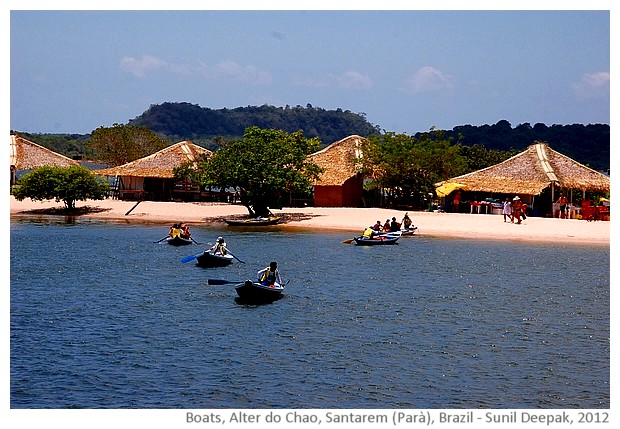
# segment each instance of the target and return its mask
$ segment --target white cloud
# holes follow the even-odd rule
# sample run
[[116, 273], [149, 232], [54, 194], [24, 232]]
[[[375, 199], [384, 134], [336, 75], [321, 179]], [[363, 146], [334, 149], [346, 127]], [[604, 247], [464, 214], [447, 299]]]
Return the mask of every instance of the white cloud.
[[596, 72], [594, 73], [585, 74], [579, 82], [575, 82], [571, 84], [572, 90], [576, 96], [586, 98], [597, 98], [606, 96], [609, 97], [610, 85], [610, 72]]
[[148, 72], [164, 68], [168, 66], [166, 62], [156, 57], [148, 55], [143, 55], [142, 57], [138, 58], [126, 56], [121, 59], [120, 66], [122, 70], [135, 76], [140, 78], [144, 78]]
[[233, 82], [238, 82], [247, 83], [255, 85], [263, 85], [270, 84], [272, 80], [271, 74], [252, 65], [247, 65], [243, 66], [231, 60], [225, 60], [213, 66], [202, 62], [200, 64], [199, 69], [206, 78], [216, 80], [224, 79]]
[[406, 80], [404, 86], [400, 89], [404, 92], [411, 94], [425, 92], [435, 92], [454, 88], [454, 77], [448, 74], [446, 74], [435, 68], [430, 66], [424, 66]]
[[302, 86], [320, 89], [323, 88], [336, 88], [358, 90], [367, 90], [371, 88], [373, 84], [372, 79], [368, 76], [356, 71], [347, 71], [337, 76], [331, 74], [320, 76], [307, 77], [299, 76], [295, 76], [292, 81], [293, 84], [297, 86]]

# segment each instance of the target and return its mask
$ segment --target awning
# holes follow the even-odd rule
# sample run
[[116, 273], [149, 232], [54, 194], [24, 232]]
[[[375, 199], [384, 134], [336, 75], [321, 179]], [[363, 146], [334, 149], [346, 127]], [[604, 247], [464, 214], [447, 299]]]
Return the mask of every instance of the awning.
[[467, 185], [462, 184], [453, 182], [447, 182], [437, 188], [436, 189], [436, 194], [440, 197], [444, 197], [456, 190], [467, 190]]

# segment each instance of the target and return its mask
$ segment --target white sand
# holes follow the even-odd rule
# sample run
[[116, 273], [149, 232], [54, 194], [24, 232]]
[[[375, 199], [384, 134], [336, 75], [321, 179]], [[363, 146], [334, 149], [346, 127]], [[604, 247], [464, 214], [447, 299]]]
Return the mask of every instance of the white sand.
[[[582, 245], [610, 245], [611, 221], [588, 222], [584, 220], [540, 218], [529, 217], [520, 225], [504, 223], [502, 215], [437, 213], [431, 212], [409, 212], [414, 225], [418, 227], [420, 236], [449, 237], [520, 241], [532, 241]], [[183, 221], [191, 225], [220, 222], [224, 225], [223, 219], [230, 216], [248, 215], [245, 206], [214, 203], [188, 203], [143, 201], [136, 205], [136, 201], [123, 201], [108, 199], [101, 201], [77, 202], [76, 207], [88, 206], [104, 210], [99, 212], [81, 215], [85, 218], [97, 218], [133, 222], [166, 224]], [[378, 220], [383, 221], [394, 216], [400, 221], [404, 215], [403, 211], [374, 208], [308, 208], [285, 208], [281, 210], [273, 210], [274, 214], [284, 214], [286, 221], [279, 227], [319, 230], [342, 230], [344, 240], [360, 233]], [[10, 200], [10, 216], [33, 216], [29, 211], [52, 208], [62, 208], [64, 204], [53, 201], [36, 202], [29, 199], [17, 202], [11, 195]]]

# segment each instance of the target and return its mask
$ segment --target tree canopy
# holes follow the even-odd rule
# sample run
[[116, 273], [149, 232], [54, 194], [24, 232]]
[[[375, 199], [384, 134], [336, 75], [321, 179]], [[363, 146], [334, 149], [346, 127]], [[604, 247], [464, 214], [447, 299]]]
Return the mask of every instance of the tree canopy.
[[93, 131], [87, 145], [93, 152], [97, 160], [114, 166], [124, 164], [149, 155], [158, 151], [166, 147], [168, 142], [159, 138], [155, 133], [145, 126], [135, 126], [129, 125], [113, 124], [113, 127], [100, 127]]
[[102, 200], [108, 196], [109, 186], [106, 180], [94, 175], [86, 167], [78, 166], [64, 167], [42, 166], [23, 175], [18, 182], [18, 186], [12, 191], [15, 198], [20, 201], [27, 198], [37, 201], [49, 200], [53, 199], [57, 202], [63, 201], [66, 208], [71, 210], [75, 209], [75, 202], [89, 199]]
[[[281, 207], [280, 199], [285, 193], [308, 194], [312, 183], [321, 172], [321, 168], [307, 159], [307, 155], [318, 150], [320, 143], [316, 138], [305, 138], [302, 131], [290, 133], [279, 130], [250, 127], [245, 130], [243, 139], [226, 143], [214, 153], [213, 157], [201, 161], [195, 175], [196, 180], [208, 189], [218, 188], [222, 189], [233, 188], [239, 192], [241, 202], [248, 210], [251, 217], [269, 216], [269, 207]], [[177, 172], [187, 173], [187, 169], [179, 168]]]

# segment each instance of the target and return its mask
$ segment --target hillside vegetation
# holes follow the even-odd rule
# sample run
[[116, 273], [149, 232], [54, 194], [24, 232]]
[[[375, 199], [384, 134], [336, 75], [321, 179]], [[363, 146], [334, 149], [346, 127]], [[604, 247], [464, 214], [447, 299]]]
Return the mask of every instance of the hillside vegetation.
[[[167, 103], [151, 106], [139, 116], [130, 120], [126, 124], [147, 127], [172, 144], [186, 139], [212, 150], [216, 150], [221, 140], [241, 139], [246, 128], [252, 126], [267, 129], [279, 129], [290, 133], [302, 130], [306, 138], [319, 137], [322, 147], [354, 134], [366, 137], [372, 134], [389, 131], [368, 122], [364, 114], [339, 109], [327, 110], [309, 105], [292, 107], [256, 106], [239, 107], [234, 109], [211, 109], [188, 103]], [[506, 151], [513, 149], [521, 151], [536, 140], [545, 141], [555, 150], [597, 170], [606, 171], [610, 169], [610, 126], [605, 124], [590, 124], [552, 125], [523, 123], [514, 127], [505, 119], [491, 125], [461, 125], [445, 131], [445, 137], [465, 146], [483, 145], [487, 149]], [[64, 155], [77, 158], [91, 158], [85, 143], [91, 135], [67, 134], [43, 134], [15, 131], [25, 138]], [[429, 131], [420, 129], [416, 136]]]

